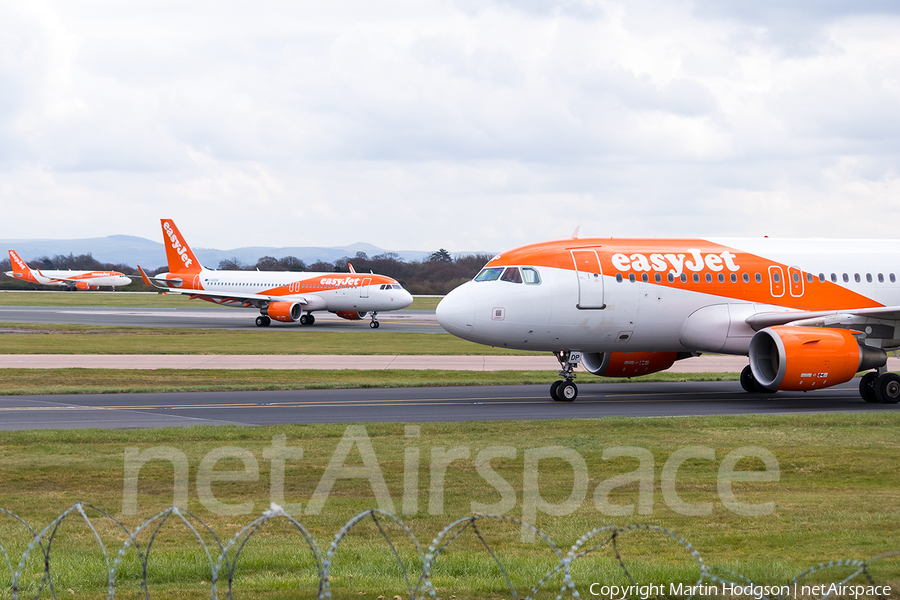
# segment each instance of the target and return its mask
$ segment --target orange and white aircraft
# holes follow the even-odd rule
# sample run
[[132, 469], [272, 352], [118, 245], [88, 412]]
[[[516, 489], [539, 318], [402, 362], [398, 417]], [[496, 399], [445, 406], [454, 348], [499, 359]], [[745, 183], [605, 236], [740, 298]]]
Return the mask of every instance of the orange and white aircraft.
[[521, 247], [495, 256], [474, 279], [451, 291], [438, 305], [437, 318], [446, 331], [468, 340], [495, 346], [554, 352], [560, 362], [562, 379], [551, 386], [552, 399], [571, 402], [577, 395], [573, 370], [580, 362], [589, 373], [610, 377], [628, 377], [666, 370], [677, 360], [704, 352], [747, 355], [750, 363], [741, 374], [741, 385], [749, 392], [767, 393], [779, 390], [816, 390], [849, 381], [857, 372], [872, 370], [861, 378], [860, 393], [867, 402], [900, 403], [900, 377], [886, 370], [887, 353], [900, 347], [900, 240], [662, 239], [580, 239], [575, 237]]
[[46, 270], [32, 269], [23, 261], [15, 251], [9, 249], [10, 262], [13, 269], [4, 275], [20, 280], [43, 285], [65, 286], [71, 289], [84, 290], [98, 290], [102, 286], [109, 286], [113, 288], [130, 284], [132, 280], [121, 272], [113, 271]]
[[414, 299], [397, 281], [389, 277], [374, 274], [273, 271], [210, 270], [203, 267], [171, 219], [161, 219], [169, 272], [151, 278], [138, 266], [146, 284], [172, 292], [227, 306], [259, 309], [260, 315], [256, 319], [256, 326], [269, 326], [272, 319], [282, 322], [300, 322], [303, 326], [315, 323], [314, 311], [326, 310], [348, 320], [361, 320], [371, 315], [370, 328], [381, 327], [376, 317], [378, 312], [402, 309], [410, 305]]

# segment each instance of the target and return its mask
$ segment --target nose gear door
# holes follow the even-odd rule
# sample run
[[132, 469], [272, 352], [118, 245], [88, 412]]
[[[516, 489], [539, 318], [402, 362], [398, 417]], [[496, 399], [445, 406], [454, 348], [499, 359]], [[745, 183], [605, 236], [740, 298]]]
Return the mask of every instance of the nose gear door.
[[580, 309], [605, 309], [604, 296], [604, 286], [601, 266], [596, 250], [579, 249], [570, 251], [574, 263], [578, 285], [578, 301], [576, 307]]

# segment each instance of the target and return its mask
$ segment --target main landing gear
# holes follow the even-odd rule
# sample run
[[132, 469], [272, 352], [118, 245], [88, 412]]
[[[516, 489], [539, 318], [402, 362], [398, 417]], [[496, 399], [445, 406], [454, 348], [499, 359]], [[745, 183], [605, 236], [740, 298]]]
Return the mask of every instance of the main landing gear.
[[886, 372], [884, 366], [877, 371], [868, 372], [861, 378], [859, 388], [860, 394], [864, 400], [869, 403], [874, 403], [895, 404], [900, 402], [900, 376], [894, 373]]
[[371, 314], [372, 319], [369, 326], [373, 329], [376, 329], [380, 327], [380, 323], [376, 320], [377, 312], [375, 311], [374, 310]]
[[256, 318], [256, 326], [261, 327], [268, 327], [271, 323], [271, 318], [265, 315], [261, 315]]
[[311, 325], [315, 323], [315, 318], [312, 313], [308, 312], [308, 313], [300, 316], [299, 323], [302, 325]]
[[564, 379], [561, 381], [555, 381], [551, 384], [550, 391], [551, 398], [555, 401], [559, 401], [570, 402], [575, 400], [578, 394], [577, 387], [573, 380], [576, 376], [574, 370], [581, 360], [581, 352], [559, 351], [554, 353], [555, 356], [560, 363], [561, 369], [558, 373]]
[[746, 392], [750, 393], [769, 394], [776, 393], [777, 390], [772, 390], [761, 385], [755, 378], [752, 372], [750, 365], [746, 365], [742, 371], [740, 377], [740, 382], [742, 387]]

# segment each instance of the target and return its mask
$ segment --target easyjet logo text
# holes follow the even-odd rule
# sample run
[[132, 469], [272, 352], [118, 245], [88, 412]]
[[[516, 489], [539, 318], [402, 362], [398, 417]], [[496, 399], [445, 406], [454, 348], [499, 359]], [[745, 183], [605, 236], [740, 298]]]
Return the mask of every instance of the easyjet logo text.
[[669, 253], [663, 254], [655, 253], [648, 256], [640, 253], [636, 253], [629, 255], [619, 253], [612, 255], [611, 260], [614, 267], [620, 271], [651, 272], [649, 271], [663, 272], [667, 271], [677, 277], [687, 270], [697, 272], [707, 269], [716, 272], [726, 269], [732, 272], [740, 271], [740, 266], [733, 261], [737, 257], [734, 253], [727, 251], [719, 253], [703, 253], [698, 249], [688, 249], [686, 253]]
[[16, 264], [20, 270], [24, 271], [28, 271], [29, 269], [26, 264], [22, 261], [18, 255], [14, 253], [10, 253], [11, 256]]
[[188, 267], [192, 264], [192, 260], [187, 253], [189, 249], [184, 245], [183, 245], [176, 234], [171, 228], [168, 222], [164, 222], [163, 227], [167, 236], [170, 240], [171, 246], [180, 256], [185, 266]]
[[355, 286], [359, 285], [360, 278], [324, 278], [320, 280], [320, 285], [325, 286]]

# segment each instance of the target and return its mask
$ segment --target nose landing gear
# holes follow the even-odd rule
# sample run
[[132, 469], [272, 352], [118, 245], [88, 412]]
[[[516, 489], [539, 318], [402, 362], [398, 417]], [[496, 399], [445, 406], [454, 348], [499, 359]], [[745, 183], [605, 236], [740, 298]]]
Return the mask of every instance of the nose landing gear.
[[574, 370], [581, 361], [581, 353], [572, 351], [559, 351], [554, 353], [560, 364], [561, 368], [557, 375], [563, 377], [562, 381], [554, 381], [550, 389], [550, 396], [554, 401], [571, 402], [577, 398], [578, 390], [573, 380], [576, 376]]
[[377, 314], [377, 311], [372, 311], [371, 315], [372, 319], [369, 326], [373, 329], [376, 329], [380, 327], [380, 323], [378, 322], [376, 318]]

